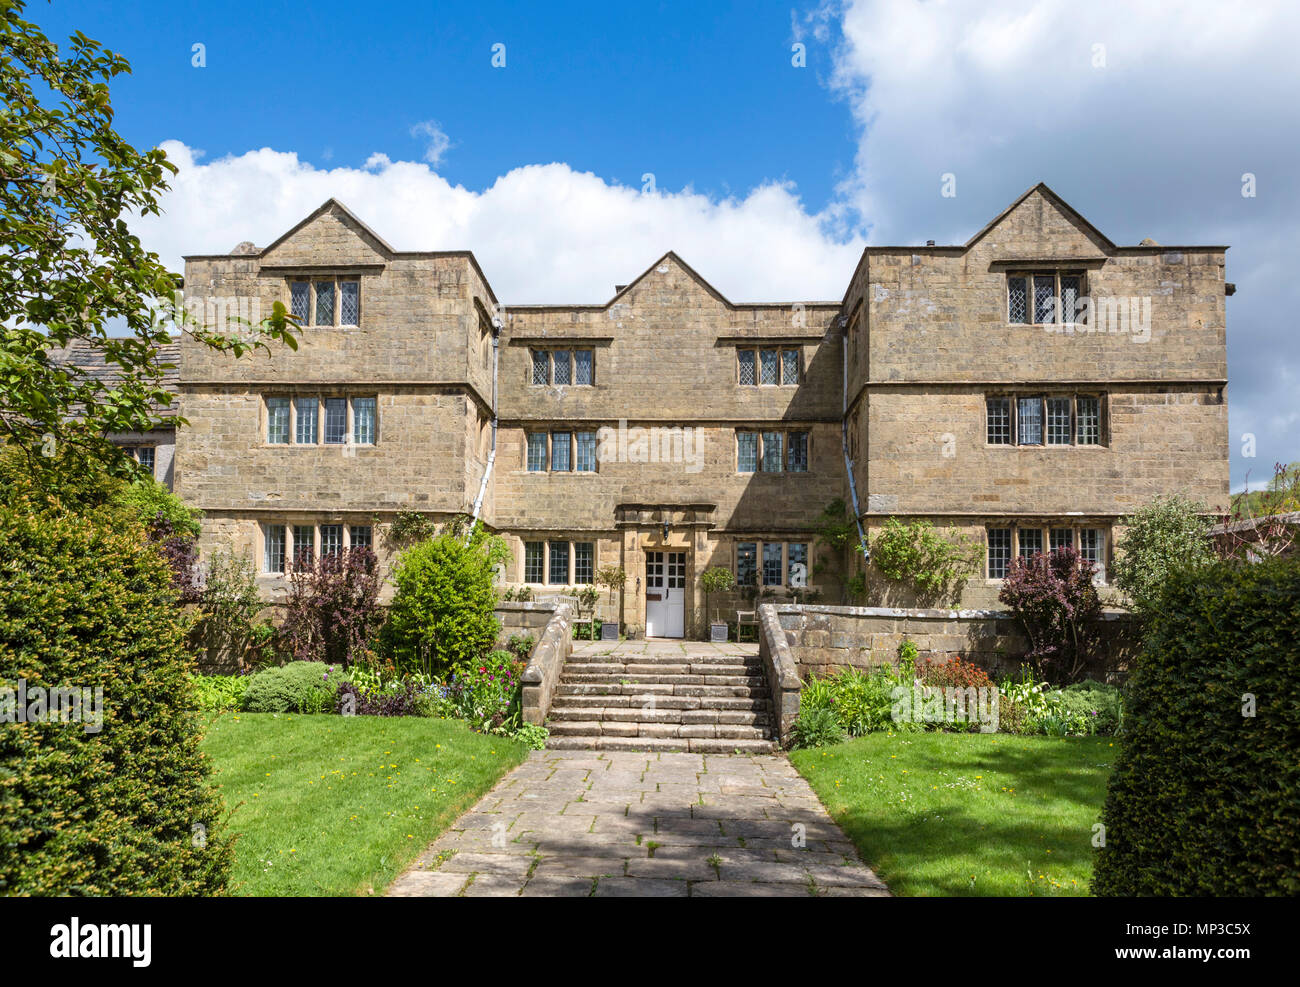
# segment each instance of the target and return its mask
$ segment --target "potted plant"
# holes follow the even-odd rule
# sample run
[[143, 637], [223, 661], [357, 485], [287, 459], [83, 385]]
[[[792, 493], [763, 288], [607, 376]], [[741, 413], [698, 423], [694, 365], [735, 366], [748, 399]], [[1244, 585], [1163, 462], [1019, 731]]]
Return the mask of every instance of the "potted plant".
[[[613, 606], [615, 589], [621, 591], [626, 581], [626, 573], [622, 566], [607, 565], [602, 567], [596, 572], [595, 579], [596, 584], [609, 589], [610, 595], [610, 605]], [[601, 640], [618, 640], [618, 622], [601, 621]]]
[[710, 598], [713, 593], [729, 591], [734, 585], [734, 576], [730, 569], [721, 567], [713, 567], [704, 571], [700, 576], [701, 587], [705, 595], [705, 610], [706, 618], [710, 619], [710, 641], [725, 642], [728, 637], [728, 624], [724, 621], [719, 621], [710, 617]]

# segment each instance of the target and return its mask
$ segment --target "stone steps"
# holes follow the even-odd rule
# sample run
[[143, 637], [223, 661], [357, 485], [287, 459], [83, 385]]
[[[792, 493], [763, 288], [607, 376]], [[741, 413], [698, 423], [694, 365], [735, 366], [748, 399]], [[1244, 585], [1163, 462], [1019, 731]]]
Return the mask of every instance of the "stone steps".
[[576, 721], [580, 722], [607, 721], [666, 724], [715, 724], [749, 726], [766, 728], [770, 726], [770, 717], [765, 707], [762, 711], [748, 710], [686, 709], [657, 708], [650, 710], [637, 706], [625, 707], [583, 706], [553, 708], [550, 715], [551, 720], [557, 722]]
[[770, 753], [774, 750], [770, 694], [761, 662], [757, 656], [663, 652], [652, 654], [584, 654], [571, 656], [562, 670], [547, 723], [550, 733], [548, 746], [554, 749]]
[[772, 740], [763, 740], [692, 738], [615, 737], [597, 736], [564, 736], [550, 738], [546, 744], [550, 749], [571, 750], [610, 750], [656, 752], [683, 752], [725, 754], [734, 753], [761, 754], [773, 753], [776, 748]]

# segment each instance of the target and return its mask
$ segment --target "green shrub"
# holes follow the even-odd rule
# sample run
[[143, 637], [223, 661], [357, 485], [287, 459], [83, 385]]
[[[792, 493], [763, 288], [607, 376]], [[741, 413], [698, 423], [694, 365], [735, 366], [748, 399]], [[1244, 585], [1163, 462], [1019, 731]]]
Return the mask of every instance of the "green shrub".
[[541, 750], [545, 748], [546, 742], [549, 737], [549, 732], [544, 726], [528, 723], [524, 723], [513, 732], [512, 737], [528, 746], [531, 750]]
[[792, 745], [797, 749], [831, 745], [842, 742], [845, 738], [845, 733], [833, 710], [826, 708], [805, 708], [801, 705], [800, 712], [792, 728]]
[[197, 708], [206, 713], [219, 713], [237, 710], [241, 708], [250, 678], [242, 675], [195, 675], [192, 680]]
[[1097, 852], [1092, 888], [1095, 894], [1119, 896], [1190, 896], [1295, 895], [1300, 892], [1300, 708], [1300, 559], [1272, 559], [1250, 565], [1223, 564], [1171, 573], [1151, 613], [1143, 648], [1128, 683], [1124, 742], [1111, 777], [1102, 816], [1106, 845]]
[[501, 537], [487, 534], [477, 523], [468, 539], [452, 530], [415, 545], [400, 555], [391, 575], [396, 590], [382, 640], [401, 670], [422, 671], [438, 676], [456, 671], [465, 672], [491, 648], [501, 628], [495, 614], [494, 566], [509, 560], [509, 553]]
[[[213, 895], [225, 891], [233, 847], [222, 826], [223, 807], [199, 748], [199, 726], [185, 652], [186, 620], [176, 605], [169, 568], [137, 526], [41, 511], [10, 503], [0, 510], [0, 689], [43, 688], [102, 689], [102, 731], [86, 732], [87, 722], [6, 722], [0, 725], [0, 895]], [[12, 692], [0, 692], [0, 715], [11, 720], [17, 711]]]
[[878, 730], [891, 729], [903, 731], [922, 728], [920, 724], [893, 721], [894, 690], [899, 687], [911, 688], [911, 676], [902, 676], [891, 667], [883, 667], [864, 672], [855, 668], [844, 668], [825, 678], [810, 677], [800, 695], [800, 711], [830, 711], [843, 732], [850, 736], [857, 736]]
[[1217, 558], [1213, 543], [1208, 534], [1212, 521], [1204, 515], [1205, 505], [1174, 496], [1167, 498], [1158, 498], [1138, 511], [1130, 517], [1112, 566], [1115, 585], [1129, 597], [1133, 610], [1143, 614], [1150, 613], [1166, 579], [1175, 571], [1199, 569], [1214, 563]]
[[535, 640], [532, 634], [512, 634], [506, 643], [505, 647], [517, 660], [527, 662], [530, 657], [535, 644]]
[[318, 662], [291, 662], [283, 666], [268, 668], [249, 677], [243, 701], [243, 709], [248, 712], [266, 712], [281, 713], [290, 712], [317, 713], [332, 710], [338, 683], [343, 681], [343, 675], [337, 668]]
[[[1087, 681], [1067, 687], [1063, 692], [1063, 697], [1082, 697], [1081, 708], [1086, 715], [1090, 716], [1092, 725], [1089, 732], [1100, 736], [1117, 736], [1123, 734], [1125, 705], [1123, 691], [1116, 686], [1092, 681]], [[1066, 702], [1076, 702], [1074, 698], [1067, 698]]]

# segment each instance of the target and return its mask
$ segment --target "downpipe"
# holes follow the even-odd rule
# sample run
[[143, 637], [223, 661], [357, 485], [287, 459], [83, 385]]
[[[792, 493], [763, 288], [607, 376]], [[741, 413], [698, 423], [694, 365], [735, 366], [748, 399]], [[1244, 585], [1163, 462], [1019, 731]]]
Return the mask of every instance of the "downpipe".
[[847, 410], [848, 370], [848, 339], [849, 325], [847, 319], [841, 316], [842, 342], [842, 449], [851, 500], [851, 506], [859, 540], [859, 546], [865, 565], [870, 561], [869, 547], [860, 518], [860, 511], [854, 476], [853, 463], [850, 457]]
[[493, 359], [492, 402], [492, 414], [489, 455], [478, 493], [473, 505], [467, 539], [471, 537], [480, 515], [488, 484], [493, 472], [497, 444], [498, 416], [499, 341], [502, 324], [500, 316], [494, 316], [492, 326], [493, 336], [492, 341]]

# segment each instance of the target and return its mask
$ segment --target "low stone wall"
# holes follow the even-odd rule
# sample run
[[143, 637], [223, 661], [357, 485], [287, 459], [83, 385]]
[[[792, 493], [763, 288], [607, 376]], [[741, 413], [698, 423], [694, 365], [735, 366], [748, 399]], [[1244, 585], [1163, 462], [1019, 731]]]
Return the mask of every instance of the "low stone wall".
[[783, 748], [789, 745], [791, 730], [799, 712], [799, 695], [801, 684], [797, 666], [778, 616], [778, 607], [773, 604], [763, 604], [758, 607], [759, 635], [759, 654], [770, 690], [779, 743]]
[[[907, 638], [917, 646], [920, 657], [943, 662], [958, 656], [981, 666], [992, 673], [1015, 672], [1029, 645], [1018, 622], [1004, 611], [842, 607], [785, 604], [772, 606], [800, 676], [824, 676], [840, 668], [854, 667], [862, 669], [896, 663], [898, 647]], [[1104, 611], [1103, 616], [1103, 650], [1093, 674], [1097, 677], [1113, 677], [1121, 672], [1135, 643], [1133, 616], [1123, 611]]]
[[561, 604], [553, 601], [529, 602], [498, 601], [495, 608], [495, 613], [501, 625], [501, 630], [498, 636], [497, 644], [500, 648], [514, 634], [531, 634], [536, 642], [541, 636], [543, 631]]
[[[572, 631], [573, 608], [566, 604], [560, 604], [549, 612], [549, 617], [532, 652], [529, 663], [522, 677], [522, 716], [525, 722], [538, 725], [543, 724], [548, 713], [563, 666], [572, 651], [573, 644]], [[525, 603], [515, 605], [525, 607], [542, 605]]]

